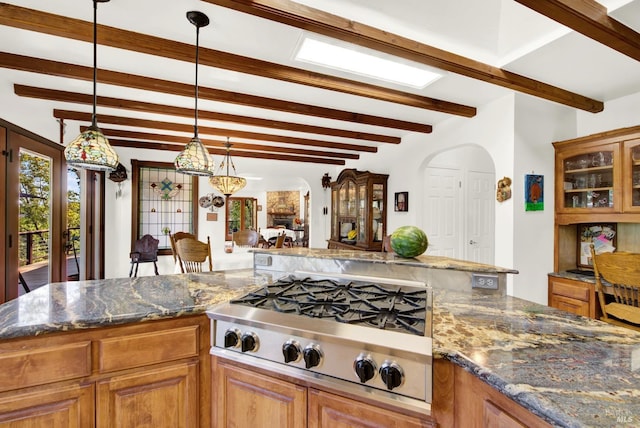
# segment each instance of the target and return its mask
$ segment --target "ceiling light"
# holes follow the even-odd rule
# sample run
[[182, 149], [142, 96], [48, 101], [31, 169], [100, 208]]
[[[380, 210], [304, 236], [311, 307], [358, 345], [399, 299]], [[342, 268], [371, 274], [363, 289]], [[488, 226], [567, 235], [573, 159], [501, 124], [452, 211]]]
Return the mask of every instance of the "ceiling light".
[[383, 54], [375, 55], [363, 52], [359, 49], [347, 45], [341, 46], [336, 44], [305, 37], [296, 55], [297, 60], [353, 73], [417, 88], [423, 88], [441, 77], [441, 74], [419, 66], [409, 64], [406, 60]]
[[96, 111], [97, 97], [96, 93], [97, 69], [97, 2], [107, 2], [110, 0], [92, 0], [94, 5], [93, 40], [93, 55], [94, 59], [93, 72], [93, 106], [92, 125], [83, 132], [66, 146], [64, 153], [67, 164], [73, 167], [101, 171], [110, 171], [115, 170], [119, 163], [118, 156], [114, 149], [110, 145], [108, 140], [97, 126]]
[[187, 18], [196, 28], [196, 61], [195, 84], [195, 109], [194, 136], [176, 158], [174, 162], [175, 166], [177, 172], [189, 175], [202, 176], [211, 176], [213, 169], [213, 162], [208, 151], [204, 146], [198, 136], [198, 128], [197, 124], [198, 114], [198, 73], [199, 51], [199, 28], [209, 25], [209, 19], [204, 13], [197, 11], [188, 11]]
[[[211, 185], [227, 197], [237, 192], [246, 186], [247, 179], [238, 176], [234, 165], [231, 159], [230, 152], [231, 145], [227, 137], [226, 150], [226, 158], [220, 165], [218, 173], [209, 178], [209, 181]], [[230, 165], [233, 169], [234, 176], [229, 175], [229, 169]], [[226, 162], [226, 174], [223, 174]]]

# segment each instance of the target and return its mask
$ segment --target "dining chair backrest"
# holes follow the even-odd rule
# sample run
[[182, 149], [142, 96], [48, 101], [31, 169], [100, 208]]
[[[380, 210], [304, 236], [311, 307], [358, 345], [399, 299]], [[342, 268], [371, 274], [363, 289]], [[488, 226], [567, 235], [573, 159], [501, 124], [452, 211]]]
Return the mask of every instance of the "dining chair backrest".
[[[131, 265], [130, 269], [129, 276], [137, 276], [139, 263], [147, 263], [149, 262], [154, 264], [154, 270], [156, 275], [158, 275], [157, 260], [159, 241], [150, 234], [146, 234], [142, 237], [134, 242], [133, 250], [130, 254]], [[134, 266], [135, 268], [135, 275], [134, 272]]]
[[281, 248], [283, 247], [286, 235], [284, 231], [282, 233], [277, 236], [274, 248]]
[[209, 271], [213, 270], [211, 253], [210, 238], [207, 236], [207, 243], [190, 238], [185, 238], [177, 241], [176, 244], [177, 252], [180, 263], [181, 270], [183, 273], [198, 272], [203, 272], [203, 264], [208, 260]]
[[174, 259], [174, 263], [178, 260], [177, 253], [176, 242], [182, 239], [186, 238], [197, 239], [195, 235], [187, 232], [177, 232], [172, 235], [170, 235], [170, 242], [172, 250], [173, 257]]
[[233, 232], [232, 237], [232, 241], [234, 241], [236, 246], [252, 247], [256, 247], [258, 243], [259, 239], [259, 233], [254, 230], [247, 229]]
[[[631, 328], [640, 331], [640, 253], [617, 252], [611, 253], [596, 254], [594, 245], [591, 243], [591, 252], [596, 282], [596, 288], [603, 315], [601, 319], [606, 322]], [[605, 293], [605, 286], [604, 282], [608, 283], [612, 293]], [[613, 301], [607, 302], [607, 294], [613, 295]]]

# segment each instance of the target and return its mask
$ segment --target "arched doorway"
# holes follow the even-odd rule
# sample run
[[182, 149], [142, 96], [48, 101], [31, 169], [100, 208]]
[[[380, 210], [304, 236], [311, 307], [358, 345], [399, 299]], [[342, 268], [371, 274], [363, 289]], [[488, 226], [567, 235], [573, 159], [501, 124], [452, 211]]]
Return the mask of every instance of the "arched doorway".
[[482, 263], [493, 264], [495, 255], [495, 169], [492, 158], [484, 148], [474, 145], [464, 145], [438, 153], [426, 162], [423, 170], [422, 227], [430, 238], [429, 254], [443, 256]]

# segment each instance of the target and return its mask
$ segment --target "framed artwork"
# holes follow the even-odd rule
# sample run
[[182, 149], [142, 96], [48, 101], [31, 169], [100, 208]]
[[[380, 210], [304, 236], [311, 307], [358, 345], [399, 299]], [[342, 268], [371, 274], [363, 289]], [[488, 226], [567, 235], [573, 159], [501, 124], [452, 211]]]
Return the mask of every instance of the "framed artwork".
[[407, 212], [408, 210], [408, 192], [396, 192], [395, 195], [394, 204], [394, 208], [396, 212]]
[[544, 211], [544, 177], [540, 175], [529, 174], [525, 176], [525, 211]]

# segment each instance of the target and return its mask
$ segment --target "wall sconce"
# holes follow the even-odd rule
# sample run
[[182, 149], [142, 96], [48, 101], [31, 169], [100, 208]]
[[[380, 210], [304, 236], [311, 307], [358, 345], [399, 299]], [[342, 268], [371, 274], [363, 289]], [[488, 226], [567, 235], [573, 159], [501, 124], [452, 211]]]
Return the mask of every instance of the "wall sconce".
[[326, 172], [322, 178], [322, 186], [325, 190], [326, 189], [330, 187], [331, 180], [331, 177], [327, 174]]

